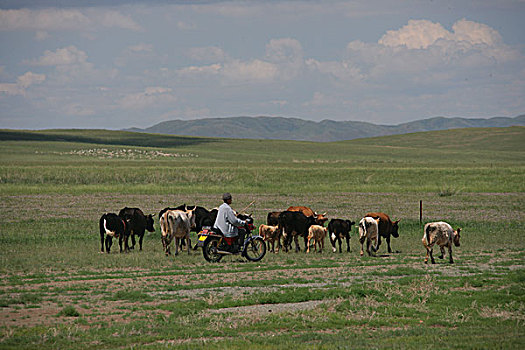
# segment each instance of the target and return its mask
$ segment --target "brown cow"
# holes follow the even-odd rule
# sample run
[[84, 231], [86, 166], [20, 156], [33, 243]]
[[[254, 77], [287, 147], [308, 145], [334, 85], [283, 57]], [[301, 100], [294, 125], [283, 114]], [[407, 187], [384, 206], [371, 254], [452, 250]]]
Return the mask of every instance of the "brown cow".
[[[264, 240], [268, 244], [268, 248], [271, 252], [275, 252], [275, 244], [276, 240], [278, 242], [278, 246], [277, 251], [278, 252], [281, 245], [280, 242], [280, 231], [278, 230], [278, 226], [271, 226], [263, 224], [262, 223], [259, 227], [259, 234]], [[270, 247], [270, 242], [271, 244], [271, 250]]]
[[324, 241], [327, 234], [327, 228], [323, 227], [319, 225], [313, 225], [309, 227], [308, 234], [307, 254], [308, 253], [310, 252], [310, 243], [313, 239], [314, 244], [314, 248], [316, 252], [317, 250], [317, 245], [319, 245], [319, 252], [322, 252], [322, 249], [324, 249]]
[[305, 206], [291, 206], [286, 210], [289, 211], [299, 211], [303, 213], [306, 217], [312, 217], [314, 218], [317, 225], [324, 226], [324, 223], [329, 219], [325, 216], [326, 214], [327, 213], [319, 214], [315, 212], [310, 208]]
[[379, 226], [378, 224], [379, 232], [377, 247], [378, 250], [381, 243], [381, 237], [385, 238], [387, 242], [388, 249], [388, 253], [393, 253], [390, 244], [390, 238], [391, 234], [394, 238], [399, 238], [398, 228], [398, 224], [401, 220], [392, 221], [387, 214], [380, 212], [370, 212], [365, 215], [365, 217], [371, 217], [376, 219], [379, 218]]

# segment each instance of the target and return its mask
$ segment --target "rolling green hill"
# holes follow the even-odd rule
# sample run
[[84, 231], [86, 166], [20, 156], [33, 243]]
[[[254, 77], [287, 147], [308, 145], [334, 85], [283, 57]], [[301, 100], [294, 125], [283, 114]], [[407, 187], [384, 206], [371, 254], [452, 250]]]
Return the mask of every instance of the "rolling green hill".
[[5, 193], [49, 192], [190, 193], [220, 193], [226, 188], [233, 192], [246, 193], [361, 192], [436, 192], [445, 187], [468, 192], [525, 192], [525, 127], [462, 129], [419, 133], [327, 143], [296, 141], [213, 138], [198, 138], [101, 130], [56, 130], [24, 131], [0, 130], [0, 189]]
[[320, 122], [309, 121], [295, 118], [269, 117], [243, 117], [221, 118], [210, 118], [194, 120], [175, 120], [163, 122], [145, 129], [130, 129], [130, 131], [191, 136], [255, 139], [301, 140], [308, 141], [328, 142], [361, 138], [429, 131], [452, 129], [456, 128], [525, 126], [525, 114], [515, 118], [503, 118], [499, 117], [487, 119], [448, 118], [438, 117], [401, 124], [393, 126], [387, 125], [378, 125], [365, 122], [324, 120]]

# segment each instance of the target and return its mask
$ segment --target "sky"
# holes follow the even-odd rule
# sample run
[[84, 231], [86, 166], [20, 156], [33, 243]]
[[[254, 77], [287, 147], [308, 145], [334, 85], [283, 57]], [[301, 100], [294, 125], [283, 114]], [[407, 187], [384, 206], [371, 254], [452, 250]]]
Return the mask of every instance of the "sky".
[[0, 128], [19, 129], [76, 128], [119, 129], [133, 127], [148, 127], [167, 120], [241, 116], [269, 116], [292, 117], [310, 120], [364, 121], [390, 125], [439, 116], [477, 118], [500, 116], [513, 117], [525, 112], [525, 0], [395, 0], [317, 1], [311, 0], [263, 1], [73, 0], [0, 0]]

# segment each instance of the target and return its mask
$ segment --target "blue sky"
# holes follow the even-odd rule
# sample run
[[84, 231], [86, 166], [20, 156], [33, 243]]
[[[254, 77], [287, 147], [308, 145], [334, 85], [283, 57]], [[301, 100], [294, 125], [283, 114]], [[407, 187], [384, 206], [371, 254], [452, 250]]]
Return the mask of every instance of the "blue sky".
[[14, 1], [0, 1], [0, 128], [108, 128], [147, 127], [166, 120], [237, 116], [285, 116], [319, 121], [324, 119], [367, 121], [382, 124], [395, 124], [436, 116], [467, 117], [517, 116], [525, 112], [525, 0], [427, 1], [360, 0], [356, 1], [110, 1]]

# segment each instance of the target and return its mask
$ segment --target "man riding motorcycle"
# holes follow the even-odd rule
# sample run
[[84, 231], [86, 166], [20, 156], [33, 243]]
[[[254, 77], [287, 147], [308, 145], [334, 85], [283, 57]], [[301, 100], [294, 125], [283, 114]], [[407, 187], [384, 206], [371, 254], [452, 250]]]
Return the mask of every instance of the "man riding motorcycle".
[[213, 230], [220, 232], [224, 235], [223, 243], [218, 249], [234, 253], [238, 252], [240, 248], [238, 242], [244, 242], [244, 236], [237, 240], [239, 233], [238, 227], [242, 227], [246, 225], [246, 221], [237, 218], [234, 211], [230, 206], [232, 202], [232, 197], [230, 193], [223, 193], [223, 199], [224, 203], [219, 207], [216, 220], [213, 226]]

